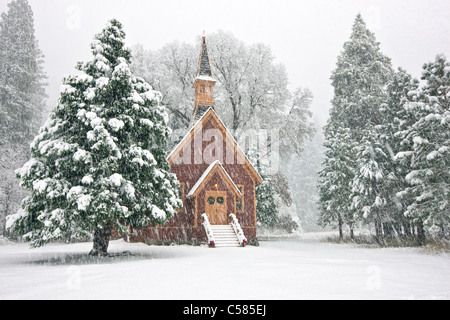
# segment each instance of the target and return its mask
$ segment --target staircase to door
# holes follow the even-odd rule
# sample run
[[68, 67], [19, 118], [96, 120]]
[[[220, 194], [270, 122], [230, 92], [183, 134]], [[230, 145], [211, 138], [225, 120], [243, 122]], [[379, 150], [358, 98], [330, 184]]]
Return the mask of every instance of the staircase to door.
[[206, 234], [208, 239], [208, 245], [211, 247], [239, 247], [247, 245], [247, 240], [241, 227], [235, 215], [230, 213], [229, 217], [231, 222], [230, 224], [211, 225], [207, 214], [205, 213], [201, 216], [205, 222], [202, 223], [205, 229]]
[[215, 240], [214, 239], [214, 243], [215, 247], [240, 247], [241, 245], [237, 236], [231, 224], [227, 224], [229, 225], [211, 225], [210, 228]]

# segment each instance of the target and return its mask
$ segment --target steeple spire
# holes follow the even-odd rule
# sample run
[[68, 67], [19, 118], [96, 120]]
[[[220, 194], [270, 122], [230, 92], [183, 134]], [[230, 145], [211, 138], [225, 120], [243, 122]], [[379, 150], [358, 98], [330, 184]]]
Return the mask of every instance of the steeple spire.
[[206, 44], [206, 38], [203, 32], [202, 40], [202, 44], [199, 61], [197, 76], [194, 83], [193, 87], [195, 90], [195, 98], [194, 113], [193, 124], [211, 107], [215, 110], [214, 106], [213, 93], [213, 87], [216, 81], [214, 80]]
[[203, 35], [202, 40], [202, 46], [199, 63], [199, 67], [197, 76], [207, 76], [212, 77], [212, 73], [206, 44], [206, 39], [205, 35]]

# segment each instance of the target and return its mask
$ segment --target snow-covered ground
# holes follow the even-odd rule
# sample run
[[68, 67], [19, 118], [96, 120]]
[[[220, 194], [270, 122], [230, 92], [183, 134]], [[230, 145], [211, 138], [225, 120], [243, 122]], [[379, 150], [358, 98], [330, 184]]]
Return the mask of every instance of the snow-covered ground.
[[217, 300], [228, 299], [443, 299], [450, 299], [450, 256], [426, 254], [418, 249], [368, 248], [320, 242], [318, 237], [303, 236], [286, 240], [261, 241], [259, 247], [248, 246], [244, 248], [219, 248], [211, 249], [204, 246], [149, 246], [142, 244], [132, 244], [119, 240], [111, 242], [109, 251], [114, 254], [128, 250], [134, 255], [90, 259], [85, 255], [91, 248], [91, 242], [66, 245], [54, 244], [38, 249], [29, 249], [26, 244], [5, 244], [0, 246], [0, 299], [199, 299]]

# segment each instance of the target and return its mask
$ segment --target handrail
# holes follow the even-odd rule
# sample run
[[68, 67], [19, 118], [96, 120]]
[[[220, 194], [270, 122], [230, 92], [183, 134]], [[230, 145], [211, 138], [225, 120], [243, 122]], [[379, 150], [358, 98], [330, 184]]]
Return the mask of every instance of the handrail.
[[210, 247], [215, 247], [215, 237], [214, 237], [212, 232], [210, 223], [206, 213], [204, 213], [200, 216], [204, 219], [203, 223], [202, 223], [205, 229], [207, 235], [209, 248]]
[[241, 246], [245, 246], [247, 243], [247, 238], [246, 238], [238, 220], [234, 214], [230, 214], [229, 216], [231, 219], [231, 224], [238, 238], [239, 242]]

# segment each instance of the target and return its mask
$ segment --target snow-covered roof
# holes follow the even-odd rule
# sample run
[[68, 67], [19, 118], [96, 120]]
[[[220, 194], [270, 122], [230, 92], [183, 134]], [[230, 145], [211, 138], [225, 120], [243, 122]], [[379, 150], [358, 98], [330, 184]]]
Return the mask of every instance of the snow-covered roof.
[[212, 107], [209, 107], [207, 111], [203, 113], [203, 115], [194, 123], [192, 127], [183, 138], [171, 152], [167, 157], [167, 160], [172, 164], [170, 160], [189, 137], [193, 132], [196, 128], [198, 124], [202, 122], [208, 115], [213, 114], [219, 122], [226, 132], [228, 138], [232, 140], [236, 147], [236, 150], [240, 152], [240, 154], [244, 157], [245, 161], [249, 166], [255, 174], [260, 183], [256, 183], [258, 184], [262, 183], [263, 179], [251, 163], [248, 158], [242, 150], [237, 142], [227, 128], [221, 119], [217, 115]]
[[250, 165], [254, 170], [257, 175], [262, 182], [263, 180], [259, 173], [254, 167], [251, 163], [248, 158], [242, 150], [237, 142], [233, 136], [228, 130], [228, 129], [223, 122], [214, 111], [215, 110], [212, 110], [216, 116], [216, 117], [221, 124], [222, 124], [223, 128], [225, 128], [227, 134], [232, 140], [237, 147], [241, 152], [245, 159]]
[[205, 75], [200, 75], [196, 77], [195, 80], [203, 80], [208, 81], [217, 82], [213, 77]]
[[211, 106], [206, 112], [204, 112], [202, 116], [194, 123], [192, 127], [175, 147], [167, 157], [167, 159], [171, 158], [171, 157], [174, 153], [184, 141], [193, 131], [198, 123], [205, 117], [209, 110], [213, 108]]
[[242, 195], [240, 191], [233, 181], [220, 162], [220, 161], [217, 160], [212, 163], [209, 166], [195, 184], [192, 188], [187, 195], [188, 198], [193, 196], [200, 187], [206, 180], [207, 178], [216, 166], [219, 166], [219, 169], [224, 173], [231, 183], [235, 189], [236, 193], [237, 192], [241, 197]]

